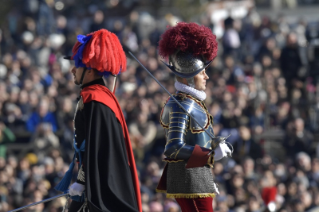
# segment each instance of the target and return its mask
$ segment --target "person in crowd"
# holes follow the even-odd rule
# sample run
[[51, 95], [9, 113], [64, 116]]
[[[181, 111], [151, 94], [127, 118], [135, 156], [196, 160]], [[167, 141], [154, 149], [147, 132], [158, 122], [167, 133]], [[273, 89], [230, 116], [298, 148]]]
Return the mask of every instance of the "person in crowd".
[[240, 161], [246, 157], [244, 156], [249, 156], [253, 159], [255, 160], [262, 157], [262, 153], [263, 154], [261, 146], [252, 138], [250, 130], [247, 126], [242, 126], [239, 128], [239, 132], [240, 138], [235, 142], [234, 147], [234, 158], [238, 163], [242, 162]]
[[304, 123], [303, 119], [299, 118], [297, 118], [293, 121], [292, 125], [292, 129], [286, 135], [286, 137], [283, 144], [286, 150], [288, 157], [292, 157], [296, 155], [299, 152], [306, 152], [313, 153], [312, 146], [313, 137], [312, 133], [305, 129]]
[[27, 121], [27, 129], [28, 131], [33, 133], [36, 132], [38, 127], [39, 127], [40, 123], [49, 123], [52, 125], [52, 129], [54, 133], [57, 129], [57, 123], [56, 119], [55, 114], [49, 111], [49, 99], [45, 98], [43, 98], [39, 103], [37, 111], [31, 114], [31, 115]]
[[16, 138], [12, 131], [2, 122], [0, 120], [0, 157], [5, 158], [6, 158], [7, 146], [7, 144], [14, 142], [15, 142]]

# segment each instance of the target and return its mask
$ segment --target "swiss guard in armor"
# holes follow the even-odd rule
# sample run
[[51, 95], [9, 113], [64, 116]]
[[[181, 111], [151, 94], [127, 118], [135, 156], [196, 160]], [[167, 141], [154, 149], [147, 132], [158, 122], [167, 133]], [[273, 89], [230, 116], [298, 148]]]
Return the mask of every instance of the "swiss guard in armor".
[[209, 28], [192, 23], [186, 23], [180, 22], [175, 27], [171, 27], [164, 32], [159, 43], [159, 54], [163, 57], [168, 59], [169, 63], [166, 64], [175, 75], [176, 78], [175, 85], [177, 92], [174, 96], [184, 109], [181, 108], [174, 99], [169, 98], [161, 112], [160, 122], [166, 133], [166, 144], [164, 154], [167, 162], [157, 189], [158, 192], [166, 192], [167, 197], [176, 199], [183, 212], [189, 212], [200, 211], [213, 212], [212, 204], [213, 198], [218, 191], [217, 187], [213, 180], [212, 169], [214, 162], [232, 154], [223, 137], [214, 137], [213, 126], [213, 118], [209, 113], [204, 103], [206, 96], [205, 90], [208, 77], [205, 70], [217, 55], [217, 44], [216, 37]]
[[[74, 60], [75, 66], [71, 71], [74, 77], [74, 83], [81, 86], [81, 91], [78, 101], [74, 118], [74, 139], [73, 144], [75, 152], [73, 161], [61, 182], [56, 187], [56, 189], [70, 194], [72, 201], [68, 211], [73, 212], [81, 211], [100, 212], [112, 211], [141, 212], [141, 201], [139, 183], [127, 127], [119, 104], [115, 96], [105, 85], [102, 76], [106, 77], [111, 74], [113, 77], [126, 70], [126, 57], [121, 45], [116, 35], [104, 29], [86, 35], [77, 35], [77, 41], [72, 50], [73, 56], [64, 58]], [[73, 169], [76, 163], [79, 168], [76, 182], [69, 187], [71, 181]]]

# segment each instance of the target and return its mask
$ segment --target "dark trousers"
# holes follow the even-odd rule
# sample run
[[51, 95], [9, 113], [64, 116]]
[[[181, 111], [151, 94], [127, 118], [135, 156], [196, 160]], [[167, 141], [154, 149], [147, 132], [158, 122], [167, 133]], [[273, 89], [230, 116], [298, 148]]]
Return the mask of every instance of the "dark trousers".
[[213, 199], [212, 197], [208, 197], [206, 198], [176, 198], [177, 203], [180, 205], [182, 212], [213, 212], [213, 208], [212, 203], [213, 203]]
[[[72, 201], [69, 208], [68, 212], [78, 212], [80, 208], [81, 208], [84, 203], [85, 202], [79, 202], [72, 200]], [[86, 207], [85, 212], [88, 212], [88, 208], [87, 209]], [[82, 208], [80, 212], [83, 212]]]

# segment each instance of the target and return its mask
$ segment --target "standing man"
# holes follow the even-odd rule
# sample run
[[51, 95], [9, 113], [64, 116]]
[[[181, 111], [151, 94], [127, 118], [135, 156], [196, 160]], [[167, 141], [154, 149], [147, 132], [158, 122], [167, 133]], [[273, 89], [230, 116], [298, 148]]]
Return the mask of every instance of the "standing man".
[[[185, 23], [181, 22], [174, 27], [169, 28], [162, 36], [159, 45], [159, 54], [165, 58], [169, 58], [169, 64], [166, 64], [176, 76], [175, 87], [177, 91], [175, 98], [187, 111], [186, 113], [172, 98], [168, 99], [161, 113], [160, 122], [166, 132], [166, 136], [167, 140], [164, 155], [168, 158], [164, 159], [167, 163], [156, 191], [167, 193], [167, 197], [176, 199], [183, 212], [192, 212], [197, 211], [204, 212], [213, 212], [212, 201], [218, 190], [213, 180], [211, 169], [215, 161], [232, 154], [225, 142], [225, 138], [211, 138], [204, 130], [204, 129], [213, 136], [213, 118], [208, 112], [204, 102], [206, 95], [205, 90], [208, 77], [205, 69], [217, 55], [217, 44], [216, 37], [209, 28], [192, 23]], [[190, 119], [190, 113], [196, 120]]]
[[74, 120], [74, 141], [73, 145], [75, 150], [74, 160], [71, 164], [69, 170], [55, 189], [66, 192], [70, 184], [74, 162], [78, 162], [79, 166], [77, 181], [70, 186], [69, 193], [73, 200], [68, 211], [73, 212], [81, 211], [100, 212], [110, 211], [141, 212], [141, 201], [139, 183], [130, 141], [129, 135], [123, 114], [116, 98], [110, 90], [106, 87], [102, 78], [111, 74], [115, 76], [126, 70], [126, 57], [121, 45], [116, 35], [104, 29], [86, 35], [77, 35], [78, 40], [72, 49], [73, 55], [64, 59], [74, 60], [75, 66], [72, 70], [75, 84], [81, 85], [81, 91], [76, 110]]

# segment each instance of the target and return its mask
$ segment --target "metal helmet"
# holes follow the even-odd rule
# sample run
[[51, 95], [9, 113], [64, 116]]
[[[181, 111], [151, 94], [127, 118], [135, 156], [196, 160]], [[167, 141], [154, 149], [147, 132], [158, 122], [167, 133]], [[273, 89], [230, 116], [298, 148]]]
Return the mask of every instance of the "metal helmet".
[[169, 63], [171, 64], [166, 64], [164, 61], [163, 63], [169, 68], [173, 71], [174, 74], [182, 78], [191, 78], [193, 77], [206, 68], [213, 60], [206, 62], [205, 62], [204, 58], [200, 55], [195, 57], [192, 53], [188, 52], [184, 52], [179, 50], [177, 52], [169, 56]]
[[218, 45], [216, 38], [211, 29], [202, 25], [202, 26], [195, 23], [191, 23], [179, 22], [176, 26], [170, 27], [163, 33], [159, 42], [159, 54], [164, 58], [169, 60], [168, 64], [164, 63], [176, 76], [187, 79], [187, 81], [192, 81], [193, 77], [207, 67], [217, 55]]

